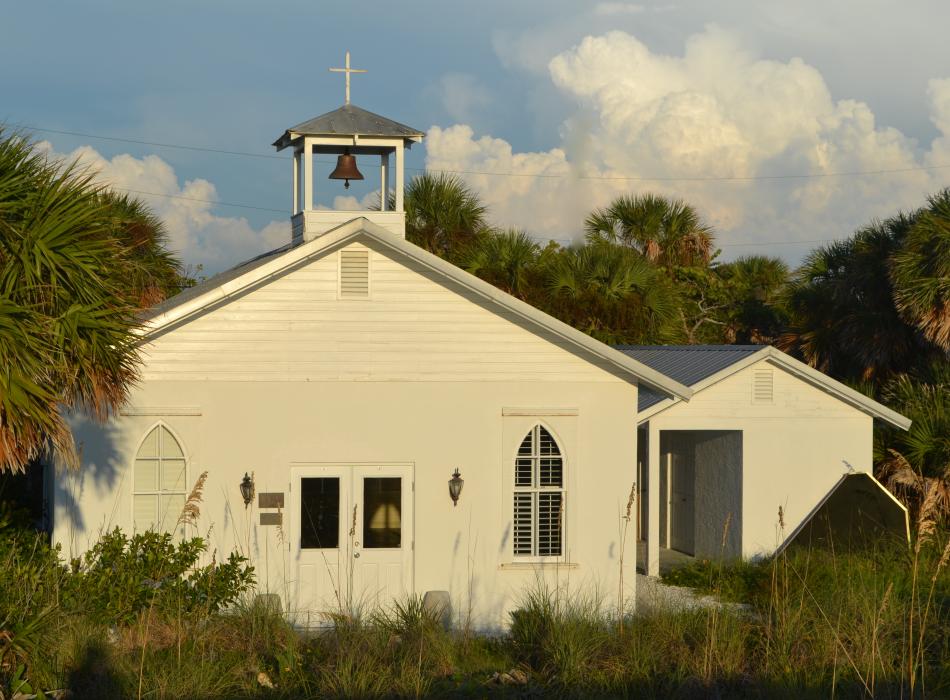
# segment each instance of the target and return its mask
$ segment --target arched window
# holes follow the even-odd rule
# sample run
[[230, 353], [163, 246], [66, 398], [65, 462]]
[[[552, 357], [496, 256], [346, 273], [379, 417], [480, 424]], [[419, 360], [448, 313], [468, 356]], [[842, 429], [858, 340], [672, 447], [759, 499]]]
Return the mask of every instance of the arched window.
[[186, 478], [186, 460], [182, 447], [166, 426], [159, 424], [150, 431], [141, 444], [135, 458], [133, 474], [133, 520], [135, 529], [140, 531], [152, 528], [167, 531], [175, 531], [185, 500]]
[[519, 448], [515, 463], [514, 477], [513, 540], [515, 556], [560, 556], [562, 552], [564, 471], [562, 453], [556, 441], [546, 428], [538, 424], [526, 435]]

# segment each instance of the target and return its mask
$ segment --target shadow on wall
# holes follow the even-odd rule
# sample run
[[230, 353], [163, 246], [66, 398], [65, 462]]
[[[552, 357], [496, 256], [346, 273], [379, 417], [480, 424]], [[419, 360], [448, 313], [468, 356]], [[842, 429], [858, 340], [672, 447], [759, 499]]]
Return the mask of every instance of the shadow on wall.
[[[80, 455], [80, 469], [68, 470], [61, 466], [49, 467], [47, 472], [50, 482], [51, 508], [55, 508], [56, 517], [67, 519], [66, 525], [71, 539], [77, 535], [87, 533], [91, 525], [108, 528], [113, 514], [108, 513], [108, 520], [93, 524], [87, 523], [80, 506], [83, 494], [90, 488], [95, 489], [98, 494], [115, 493], [119, 484], [120, 476], [125, 470], [121, 462], [122, 452], [118, 443], [119, 431], [113, 422], [99, 423], [86, 416], [76, 415], [69, 420], [74, 436], [84, 435], [88, 438], [84, 440], [77, 439], [77, 445]], [[54, 521], [53, 526], [62, 526]]]

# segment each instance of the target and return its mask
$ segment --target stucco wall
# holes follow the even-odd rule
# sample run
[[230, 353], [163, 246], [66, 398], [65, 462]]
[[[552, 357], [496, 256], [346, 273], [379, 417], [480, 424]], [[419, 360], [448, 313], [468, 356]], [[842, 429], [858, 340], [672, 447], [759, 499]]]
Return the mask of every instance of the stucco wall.
[[[615, 596], [619, 559], [619, 520], [632, 483], [636, 436], [628, 430], [637, 388], [619, 383], [339, 383], [149, 382], [135, 392], [132, 402], [143, 415], [119, 417], [103, 428], [82, 423], [76, 429], [83, 446], [83, 470], [56, 483], [54, 540], [64, 544], [64, 554], [76, 555], [104, 530], [116, 526], [131, 530], [131, 465], [138, 441], [160, 419], [180, 437], [189, 458], [188, 483], [208, 471], [197, 531], [208, 536], [218, 552], [249, 551], [262, 589], [280, 593], [291, 607], [296, 573], [289, 549], [298, 515], [287, 511], [284, 531], [257, 525], [257, 509], [245, 509], [237, 486], [246, 470], [255, 474], [258, 491], [288, 492], [291, 463], [412, 463], [415, 472], [414, 591], [450, 590], [458, 612], [465, 614], [471, 601], [474, 622], [487, 628], [506, 624], [507, 612], [540, 572], [575, 587], [598, 586]], [[514, 454], [526, 433], [538, 420], [550, 428], [566, 455], [567, 566], [540, 568], [515, 563], [511, 555], [511, 493]], [[466, 480], [458, 508], [448, 498], [447, 481], [457, 466]], [[503, 407], [529, 408], [542, 416], [503, 415]], [[201, 415], [160, 415], [170, 407], [187, 407]]]
[[691, 434], [695, 464], [695, 492], [704, 496], [697, 499], [696, 510], [695, 556], [706, 558], [722, 556], [732, 558], [741, 556], [742, 526], [742, 434], [735, 431], [699, 431]]
[[[291, 471], [296, 464], [410, 464], [414, 475], [414, 522], [403, 524], [406, 536], [414, 538], [410, 591], [450, 590], [458, 615], [471, 611], [474, 623], [485, 628], [503, 625], [518, 596], [540, 576], [576, 587], [599, 587], [616, 600], [620, 519], [635, 475], [636, 435], [628, 429], [636, 415], [636, 380], [599, 359], [414, 262], [366, 240], [347, 245], [370, 250], [369, 299], [339, 299], [338, 251], [332, 250], [298, 268], [151, 338], [143, 348], [143, 381], [133, 393], [125, 412], [103, 427], [74, 418], [82, 453], [83, 470], [57, 478], [54, 497], [54, 538], [69, 556], [80, 553], [108, 527], [132, 528], [132, 465], [139, 442], [161, 420], [180, 440], [188, 459], [187, 484], [208, 471], [196, 533], [207, 536], [219, 553], [243, 550], [257, 567], [260, 589], [280, 594], [290, 608], [296, 607], [298, 513], [292, 512]], [[566, 551], [560, 561], [539, 566], [512, 559], [512, 496], [514, 459], [519, 444], [535, 423], [543, 422], [559, 441], [565, 456]], [[237, 486], [246, 471], [255, 474], [257, 491], [286, 493], [283, 527], [261, 526], [255, 506], [245, 509]], [[466, 482], [458, 508], [448, 498], [447, 481], [458, 467]]]
[[[845, 462], [860, 471], [872, 472], [872, 418], [764, 359], [695, 394], [688, 403], [678, 403], [649, 419], [649, 431], [652, 436], [663, 430], [742, 430], [742, 554], [748, 558], [770, 552], [800, 523], [847, 469]], [[752, 377], [759, 369], [773, 372], [773, 400], [767, 403], [753, 403]], [[785, 527], [780, 527], [778, 513], [781, 505]]]

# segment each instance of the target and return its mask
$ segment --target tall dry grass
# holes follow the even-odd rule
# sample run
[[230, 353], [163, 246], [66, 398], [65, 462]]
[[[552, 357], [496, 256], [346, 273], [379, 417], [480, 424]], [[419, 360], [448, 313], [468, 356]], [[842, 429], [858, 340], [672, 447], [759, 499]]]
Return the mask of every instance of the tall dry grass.
[[[293, 629], [273, 597], [247, 594], [226, 610], [148, 610], [131, 620], [109, 625], [89, 613], [81, 600], [67, 600], [62, 594], [69, 572], [51, 549], [23, 535], [0, 537], [0, 688], [6, 694], [16, 670], [26, 668], [33, 687], [71, 689], [75, 697], [117, 698], [386, 697], [511, 697], [527, 693], [574, 697], [848, 697], [902, 698], [950, 696], [950, 536], [922, 507], [912, 548], [897, 541], [861, 551], [798, 549], [764, 562], [699, 562], [670, 576], [669, 581], [711, 593], [723, 604], [637, 613], [621, 600], [572, 587], [538, 585], [525, 591], [505, 635], [480, 635], [469, 627], [451, 631], [415, 596], [377, 610], [353, 602], [347, 580], [339, 581], [340, 609], [329, 613], [334, 627], [317, 634]], [[197, 483], [185, 517], [198, 518], [202, 492]]]

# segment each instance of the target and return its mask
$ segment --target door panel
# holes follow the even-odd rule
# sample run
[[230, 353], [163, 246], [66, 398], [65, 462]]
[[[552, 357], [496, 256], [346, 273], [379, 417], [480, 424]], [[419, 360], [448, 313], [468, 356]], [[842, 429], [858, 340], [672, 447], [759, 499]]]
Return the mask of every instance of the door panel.
[[412, 547], [411, 534], [411, 468], [403, 466], [382, 466], [378, 467], [353, 467], [354, 504], [357, 510], [357, 536], [354, 551], [354, 596], [362, 603], [371, 607], [388, 604], [410, 592]]
[[683, 440], [678, 440], [670, 455], [670, 548], [692, 555], [695, 549], [695, 472], [693, 455], [688, 438], [684, 436]]
[[292, 467], [291, 512], [293, 517], [291, 551], [296, 560], [296, 618], [299, 624], [309, 626], [326, 624], [328, 613], [360, 607], [369, 608], [387, 604], [412, 592], [412, 467], [408, 465], [360, 466], [334, 465], [302, 465]]
[[348, 471], [338, 467], [301, 467], [292, 469], [291, 505], [292, 531], [291, 553], [297, 564], [295, 617], [300, 625], [311, 626], [322, 624], [325, 612], [339, 609], [346, 598], [346, 549], [347, 541], [345, 507], [349, 501], [350, 477]]

